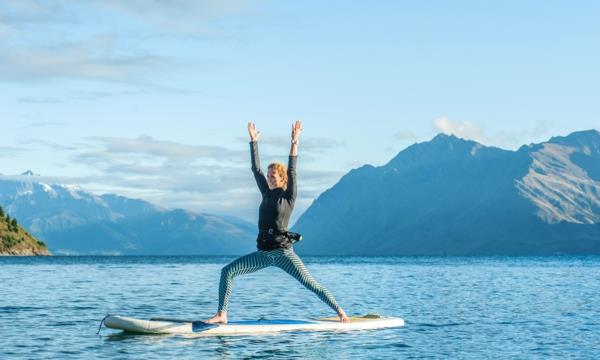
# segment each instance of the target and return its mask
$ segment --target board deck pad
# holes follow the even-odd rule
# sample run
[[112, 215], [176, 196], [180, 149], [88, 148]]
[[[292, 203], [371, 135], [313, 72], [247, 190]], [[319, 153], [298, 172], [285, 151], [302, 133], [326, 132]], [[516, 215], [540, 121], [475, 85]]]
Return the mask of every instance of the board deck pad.
[[284, 332], [289, 331], [338, 331], [375, 329], [405, 326], [402, 318], [388, 317], [382, 317], [378, 315], [370, 314], [363, 316], [349, 317], [349, 322], [343, 323], [336, 317], [313, 319], [267, 319], [231, 321], [226, 324], [217, 324], [207, 323], [203, 321], [162, 317], [158, 317], [147, 320], [115, 315], [108, 315], [104, 320], [104, 325], [109, 328], [121, 330], [132, 333], [161, 334], [185, 334], [202, 336], [215, 335], [234, 335]]

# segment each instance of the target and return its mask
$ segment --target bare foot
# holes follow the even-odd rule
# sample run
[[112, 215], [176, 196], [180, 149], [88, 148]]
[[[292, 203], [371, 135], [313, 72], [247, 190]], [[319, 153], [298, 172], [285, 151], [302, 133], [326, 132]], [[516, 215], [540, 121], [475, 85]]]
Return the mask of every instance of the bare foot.
[[339, 319], [340, 317], [340, 322], [349, 322], [349, 320], [346, 314], [343, 309], [340, 309], [338, 313]]
[[226, 312], [218, 312], [216, 315], [209, 319], [203, 322], [208, 323], [218, 323], [227, 324], [228, 321]]

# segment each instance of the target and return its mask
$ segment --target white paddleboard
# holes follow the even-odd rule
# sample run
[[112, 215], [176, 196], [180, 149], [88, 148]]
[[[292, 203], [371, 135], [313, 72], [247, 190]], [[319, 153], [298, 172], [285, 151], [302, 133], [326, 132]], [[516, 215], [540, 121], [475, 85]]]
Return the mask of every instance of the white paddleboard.
[[360, 317], [349, 317], [349, 322], [343, 323], [337, 318], [307, 319], [252, 320], [244, 321], [231, 321], [226, 324], [211, 324], [201, 321], [183, 320], [163, 318], [157, 318], [146, 320], [116, 315], [109, 315], [104, 320], [105, 327], [123, 330], [127, 332], [153, 334], [182, 334], [205, 335], [235, 335], [292, 331], [336, 331], [378, 329], [404, 326], [404, 319], [392, 317], [382, 317], [378, 315], [368, 315]]

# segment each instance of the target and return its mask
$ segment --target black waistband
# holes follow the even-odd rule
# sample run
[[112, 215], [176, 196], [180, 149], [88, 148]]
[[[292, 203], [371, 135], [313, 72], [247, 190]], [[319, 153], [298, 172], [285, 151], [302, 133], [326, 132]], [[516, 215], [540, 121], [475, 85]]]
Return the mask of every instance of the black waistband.
[[271, 235], [276, 234], [280, 234], [285, 233], [288, 231], [284, 229], [276, 229], [270, 228], [268, 229], [259, 229], [259, 233], [262, 234], [269, 234]]

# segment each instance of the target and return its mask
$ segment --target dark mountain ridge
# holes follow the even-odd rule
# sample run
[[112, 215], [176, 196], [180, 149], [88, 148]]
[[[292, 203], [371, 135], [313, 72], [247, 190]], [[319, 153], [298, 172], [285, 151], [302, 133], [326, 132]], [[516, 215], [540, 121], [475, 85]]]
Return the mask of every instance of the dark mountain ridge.
[[298, 245], [298, 251], [306, 254], [357, 255], [476, 255], [513, 254], [600, 253], [600, 180], [597, 176], [600, 169], [600, 134], [596, 129], [553, 138], [546, 143], [523, 146], [516, 152], [482, 145], [474, 141], [461, 139], [455, 136], [439, 134], [430, 141], [409, 146], [383, 166], [377, 167], [366, 165], [349, 172], [334, 186], [320, 195], [295, 224], [294, 230], [303, 233], [305, 240]]

